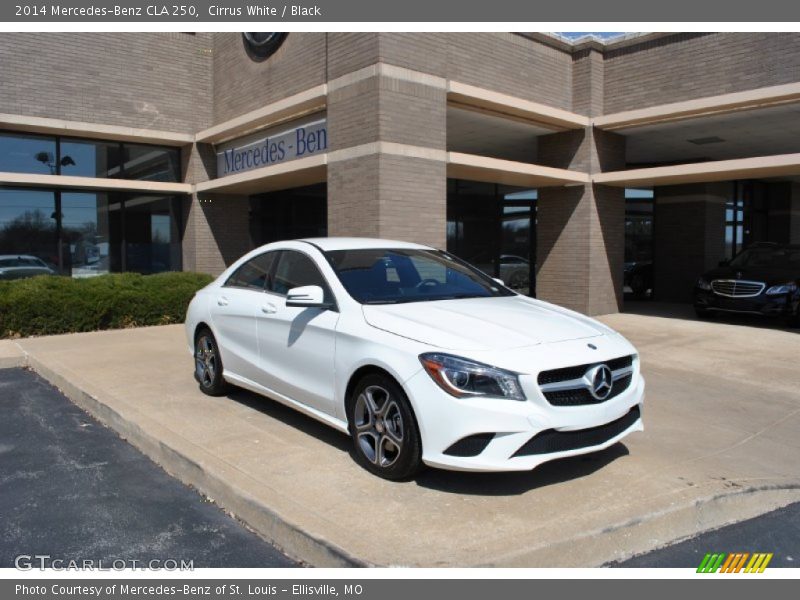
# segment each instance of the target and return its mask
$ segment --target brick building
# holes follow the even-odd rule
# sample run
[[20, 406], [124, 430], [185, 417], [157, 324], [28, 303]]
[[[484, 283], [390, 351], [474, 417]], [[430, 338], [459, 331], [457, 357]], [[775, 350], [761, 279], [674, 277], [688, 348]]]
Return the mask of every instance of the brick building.
[[193, 270], [217, 273], [250, 248], [278, 239], [324, 235], [373, 236], [416, 241], [451, 250], [523, 292], [594, 315], [619, 310], [623, 301], [625, 264], [652, 264], [652, 296], [666, 301], [688, 301], [695, 277], [748, 244], [757, 241], [800, 242], [800, 33], [684, 33], [628, 35], [605, 42], [589, 38], [572, 42], [547, 34], [475, 33], [292, 33], [274, 38], [230, 33], [77, 33], [57, 34], [7, 33], [0, 35], [0, 255], [34, 255], [64, 275], [86, 276], [109, 271]]

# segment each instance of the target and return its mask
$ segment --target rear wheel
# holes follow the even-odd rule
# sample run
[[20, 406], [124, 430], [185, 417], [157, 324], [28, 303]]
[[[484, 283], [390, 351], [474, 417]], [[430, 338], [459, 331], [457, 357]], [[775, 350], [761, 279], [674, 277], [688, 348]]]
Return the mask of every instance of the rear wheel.
[[211, 396], [224, 395], [228, 387], [223, 377], [223, 367], [217, 343], [210, 329], [204, 328], [197, 333], [195, 343], [195, 377], [199, 384], [201, 392]]
[[422, 466], [421, 456], [422, 452], [419, 430], [409, 402], [402, 388], [391, 377], [381, 374], [370, 374], [359, 381], [348, 403], [348, 419], [357, 462], [373, 474], [389, 480], [405, 480], [416, 474]]

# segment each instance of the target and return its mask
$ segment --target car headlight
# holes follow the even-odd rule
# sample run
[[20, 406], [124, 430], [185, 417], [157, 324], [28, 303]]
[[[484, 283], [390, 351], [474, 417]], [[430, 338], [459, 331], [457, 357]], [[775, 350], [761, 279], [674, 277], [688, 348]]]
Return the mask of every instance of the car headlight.
[[444, 391], [458, 398], [469, 397], [494, 397], [525, 401], [525, 396], [516, 373], [469, 360], [446, 354], [438, 353], [426, 353], [419, 356], [420, 361], [428, 374]]
[[700, 277], [695, 284], [697, 288], [708, 291], [712, 289], [710, 284], [707, 280], [702, 277]]
[[797, 286], [794, 282], [790, 282], [784, 284], [776, 285], [769, 288], [766, 292], [767, 295], [781, 295], [793, 293], [797, 290]]

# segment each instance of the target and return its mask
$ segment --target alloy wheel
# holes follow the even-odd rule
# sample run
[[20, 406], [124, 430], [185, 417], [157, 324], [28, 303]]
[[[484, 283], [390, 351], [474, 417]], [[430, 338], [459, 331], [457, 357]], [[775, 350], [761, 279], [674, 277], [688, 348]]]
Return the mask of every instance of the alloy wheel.
[[355, 432], [359, 449], [370, 462], [378, 467], [385, 468], [392, 466], [402, 453], [405, 431], [402, 414], [398, 403], [384, 387], [373, 385], [365, 388], [355, 401]]
[[201, 335], [196, 342], [195, 358], [196, 362], [196, 371], [197, 377], [202, 386], [208, 388], [212, 387], [215, 381], [217, 370], [217, 355], [215, 345], [208, 335]]

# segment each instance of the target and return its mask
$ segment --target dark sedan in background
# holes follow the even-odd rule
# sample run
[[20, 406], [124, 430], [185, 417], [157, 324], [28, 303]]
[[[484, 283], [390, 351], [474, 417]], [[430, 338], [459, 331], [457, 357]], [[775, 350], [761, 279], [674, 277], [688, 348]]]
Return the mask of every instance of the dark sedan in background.
[[699, 317], [706, 317], [716, 313], [745, 313], [784, 318], [793, 326], [800, 326], [800, 245], [757, 244], [744, 250], [733, 259], [706, 273], [697, 280], [694, 291], [694, 307]]

